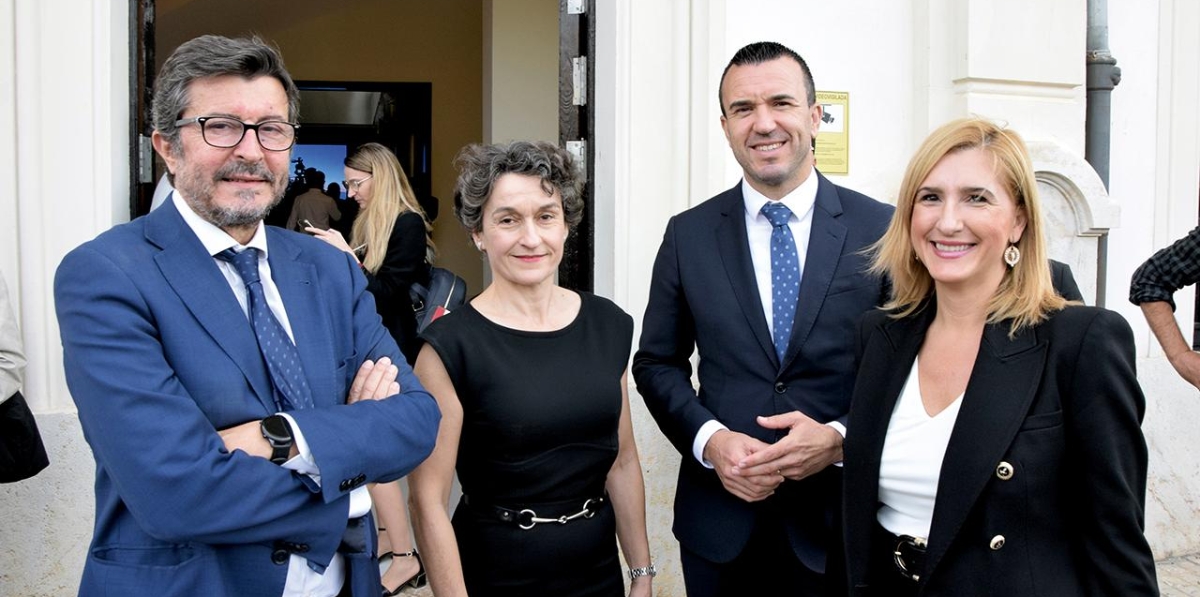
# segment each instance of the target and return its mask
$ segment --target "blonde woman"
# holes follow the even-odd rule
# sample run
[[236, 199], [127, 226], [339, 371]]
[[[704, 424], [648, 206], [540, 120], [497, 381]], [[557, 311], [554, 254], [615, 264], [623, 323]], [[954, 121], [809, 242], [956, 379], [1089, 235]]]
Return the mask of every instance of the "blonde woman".
[[[435, 247], [430, 236], [431, 229], [398, 160], [390, 150], [377, 143], [366, 143], [344, 161], [346, 194], [360, 205], [360, 211], [351, 231], [351, 240], [348, 244], [338, 231], [306, 228], [312, 235], [356, 256], [368, 280], [367, 289], [374, 295], [377, 311], [411, 365], [415, 360], [419, 346], [409, 290], [413, 283], [428, 283], [430, 265], [435, 255]], [[392, 563], [382, 576], [383, 595], [398, 595], [404, 588], [424, 586], [426, 576], [419, 556], [412, 544], [409, 521], [398, 482], [371, 486], [371, 494], [380, 523], [379, 551], [383, 560], [391, 557]]]
[[860, 326], [860, 362], [844, 450], [844, 527], [851, 596], [954, 596], [959, 595], [1158, 596], [1153, 557], [1143, 534], [1148, 451], [1140, 427], [1146, 403], [1136, 377], [1133, 337], [1128, 323], [1115, 312], [1068, 302], [1053, 290], [1037, 187], [1027, 149], [1015, 131], [972, 117], [945, 124], [926, 139], [908, 165], [891, 225], [875, 248], [874, 271], [890, 276], [894, 291], [884, 310], [868, 313]]

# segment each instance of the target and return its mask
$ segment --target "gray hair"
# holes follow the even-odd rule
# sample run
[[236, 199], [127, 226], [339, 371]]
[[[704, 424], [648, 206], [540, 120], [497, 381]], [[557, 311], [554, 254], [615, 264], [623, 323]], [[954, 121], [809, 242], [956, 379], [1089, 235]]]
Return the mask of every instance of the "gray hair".
[[211, 77], [231, 75], [249, 79], [261, 76], [272, 76], [282, 84], [288, 99], [288, 120], [295, 123], [299, 113], [299, 91], [286, 69], [278, 49], [256, 36], [249, 38], [231, 38], [214, 35], [204, 35], [183, 43], [166, 60], [156, 79], [153, 99], [152, 116], [154, 128], [167, 139], [174, 150], [178, 151], [181, 146], [178, 128], [175, 124], [190, 103], [189, 86], [195, 80]]
[[556, 191], [561, 195], [565, 222], [571, 230], [582, 221], [584, 206], [582, 191], [584, 180], [577, 172], [571, 154], [555, 144], [539, 141], [515, 141], [510, 143], [485, 145], [481, 144], [468, 145], [459, 154], [455, 161], [460, 171], [454, 193], [454, 208], [456, 217], [468, 232], [475, 233], [482, 231], [483, 210], [497, 181], [505, 174], [517, 174], [540, 178], [542, 188], [549, 195]]

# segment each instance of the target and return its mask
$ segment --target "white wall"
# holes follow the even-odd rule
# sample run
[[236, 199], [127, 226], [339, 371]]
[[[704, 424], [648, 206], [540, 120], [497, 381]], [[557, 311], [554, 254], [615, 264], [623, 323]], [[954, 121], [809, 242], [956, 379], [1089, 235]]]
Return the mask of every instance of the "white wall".
[[[1108, 307], [1121, 312], [1134, 327], [1139, 351], [1139, 377], [1148, 402], [1144, 427], [1150, 444], [1150, 479], [1147, 500], [1147, 529], [1157, 553], [1162, 556], [1200, 551], [1200, 507], [1194, 497], [1200, 494], [1200, 453], [1194, 449], [1196, 431], [1200, 428], [1200, 394], [1173, 371], [1145, 323], [1139, 309], [1127, 302], [1129, 283], [1133, 271], [1154, 252], [1170, 244], [1197, 225], [1200, 193], [1200, 42], [1194, 33], [1200, 29], [1200, 4], [1190, 0], [1163, 0], [1139, 3], [1109, 2], [1110, 46], [1122, 72], [1121, 82], [1113, 92], [1112, 145], [1110, 185], [1112, 198], [1122, 206], [1122, 225], [1111, 233], [1109, 248]], [[1192, 335], [1194, 286], [1176, 293], [1176, 317], [1190, 342]]]
[[128, 3], [117, 0], [7, 0], [0, 3], [0, 38], [10, 41], [0, 49], [0, 245], [2, 270], [20, 303], [19, 314], [29, 364], [24, 392], [36, 414], [53, 465], [33, 480], [0, 488], [0, 593], [26, 596], [74, 594], [91, 532], [93, 464], [63, 379], [59, 335], [53, 311], [52, 278], [62, 255], [81, 242], [128, 217], [127, 81]]

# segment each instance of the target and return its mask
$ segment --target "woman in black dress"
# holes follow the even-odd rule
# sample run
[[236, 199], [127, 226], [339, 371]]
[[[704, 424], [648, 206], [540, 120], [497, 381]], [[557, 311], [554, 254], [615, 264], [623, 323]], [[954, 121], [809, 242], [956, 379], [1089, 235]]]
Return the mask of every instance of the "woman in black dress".
[[[444, 413], [435, 451], [410, 477], [416, 534], [436, 595], [495, 595], [616, 596], [625, 594], [615, 541], [619, 540], [631, 572], [630, 595], [650, 596], [653, 574], [645, 526], [644, 486], [629, 413], [626, 372], [632, 339], [633, 320], [609, 300], [557, 286], [556, 276], [567, 234], [582, 218], [580, 187], [569, 153], [549, 143], [515, 142], [507, 145], [469, 146], [460, 155], [454, 211], [491, 267], [492, 284], [466, 305], [428, 326], [415, 370]], [[447, 511], [452, 480], [457, 471], [464, 492], [451, 521]]]

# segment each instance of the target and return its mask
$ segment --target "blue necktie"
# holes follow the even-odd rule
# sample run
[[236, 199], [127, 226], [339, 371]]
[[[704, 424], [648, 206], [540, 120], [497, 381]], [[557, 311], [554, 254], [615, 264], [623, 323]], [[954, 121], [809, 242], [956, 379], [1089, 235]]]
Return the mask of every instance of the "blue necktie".
[[773, 338], [777, 354], [781, 364], [787, 351], [795, 312], [801, 275], [795, 241], [788, 224], [791, 210], [781, 203], [769, 201], [761, 208], [761, 213], [769, 220], [773, 227], [770, 246], [772, 281], [773, 323]]
[[276, 405], [282, 411], [313, 407], [311, 392], [303, 372], [297, 349], [281, 324], [270, 310], [265, 296], [258, 269], [258, 248], [249, 248], [239, 253], [227, 249], [218, 254], [217, 258], [231, 263], [245, 284], [247, 291], [249, 319], [268, 369], [274, 387]]

